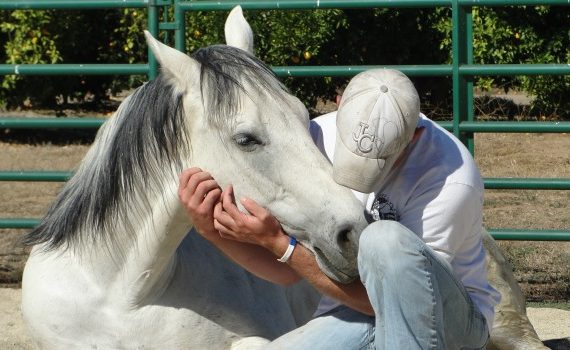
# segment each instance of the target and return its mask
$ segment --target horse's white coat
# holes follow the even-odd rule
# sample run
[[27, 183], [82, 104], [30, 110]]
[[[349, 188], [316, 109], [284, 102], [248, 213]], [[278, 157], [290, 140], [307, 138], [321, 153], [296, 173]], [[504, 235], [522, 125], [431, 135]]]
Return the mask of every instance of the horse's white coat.
[[549, 349], [543, 345], [528, 318], [526, 314], [526, 306], [524, 296], [513, 274], [511, 266], [492, 237], [485, 231], [483, 234], [483, 241], [487, 255], [488, 273], [489, 282], [501, 293], [502, 298], [500, 304], [496, 306], [496, 313], [490, 342], [487, 347], [487, 350], [508, 350], [512, 349], [523, 350], [530, 350]]
[[236, 6], [230, 13], [227, 18], [224, 29], [226, 42], [229, 45], [239, 48], [252, 54], [254, 54], [254, 45], [253, 32], [249, 24], [243, 16], [241, 6]]
[[[113, 223], [113, 240], [96, 241], [67, 249], [44, 251], [41, 246], [34, 247], [24, 271], [22, 291], [22, 310], [32, 338], [39, 347], [49, 349], [222, 349], [232, 346], [246, 348], [281, 335], [307, 320], [314, 309], [318, 295], [304, 283], [286, 289], [256, 278], [230, 262], [195, 232], [188, 233], [191, 226], [177, 198], [177, 171], [174, 166], [165, 168], [160, 188], [138, 186], [127, 202], [119, 204], [126, 214]], [[307, 129], [308, 116], [303, 104], [288, 94], [284, 102], [258, 93], [245, 84], [251, 98], [243, 98], [241, 107], [230, 129], [219, 132], [206, 124], [198, 79], [200, 67], [194, 60], [158, 42], [147, 34], [148, 42], [170, 80], [184, 95], [183, 103], [192, 144], [182, 167], [199, 166], [210, 171], [222, 186], [232, 183], [238, 196], [247, 195], [272, 211], [290, 233], [297, 235], [302, 244], [327, 256], [322, 266], [332, 276], [341, 279], [354, 276], [356, 269], [354, 244], [339, 243], [335, 234], [351, 228], [350, 238], [355, 242], [365, 223], [361, 206], [348, 190], [333, 182], [330, 165], [313, 144]], [[116, 115], [100, 131], [95, 142], [77, 173], [90, 164], [96, 163], [113, 134], [117, 119]], [[263, 142], [245, 150], [236, 145], [235, 135], [253, 135]], [[129, 104], [128, 98], [119, 110]]]

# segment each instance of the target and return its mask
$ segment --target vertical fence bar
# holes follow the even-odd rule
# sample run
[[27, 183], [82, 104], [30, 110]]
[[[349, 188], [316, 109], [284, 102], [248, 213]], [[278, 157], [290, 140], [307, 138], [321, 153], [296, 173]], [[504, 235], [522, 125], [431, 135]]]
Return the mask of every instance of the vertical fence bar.
[[459, 73], [459, 67], [463, 64], [467, 64], [467, 32], [466, 28], [467, 14], [464, 8], [460, 6], [458, 0], [452, 0], [452, 75], [453, 97], [453, 134], [457, 137], [465, 144], [467, 144], [467, 140], [464, 133], [460, 132], [460, 122], [467, 119], [467, 80]]
[[[470, 6], [465, 9], [466, 13], [466, 19], [465, 23], [466, 29], [465, 38], [467, 64], [473, 64], [473, 18], [472, 7]], [[474, 77], [469, 75], [466, 79], [466, 114], [467, 112], [466, 119], [472, 123], [474, 120], [474, 108], [473, 85]], [[474, 150], [475, 146], [474, 139], [474, 133], [472, 132], [465, 133], [466, 141], [466, 145], [472, 155], [474, 155]]]
[[174, 22], [178, 23], [177, 27], [175, 31], [175, 48], [181, 52], [186, 53], [185, 36], [185, 29], [186, 25], [185, 20], [185, 11], [179, 7], [179, 0], [174, 0]]
[[[166, 5], [162, 6], [162, 24], [166, 26], [169, 22], [170, 15], [169, 10], [171, 8], [170, 5]], [[167, 29], [164, 33], [163, 39], [163, 43], [167, 45], [171, 46], [174, 44], [169, 41], [171, 40], [169, 31]], [[160, 23], [159, 25], [159, 30], [160, 28]]]
[[[159, 9], [156, 0], [151, 0], [147, 8], [148, 14], [148, 31], [156, 38], [158, 37], [159, 29]], [[149, 71], [148, 75], [148, 79], [151, 80], [157, 76], [158, 72], [158, 66], [156, 58], [149, 46], [147, 50], [148, 54]]]

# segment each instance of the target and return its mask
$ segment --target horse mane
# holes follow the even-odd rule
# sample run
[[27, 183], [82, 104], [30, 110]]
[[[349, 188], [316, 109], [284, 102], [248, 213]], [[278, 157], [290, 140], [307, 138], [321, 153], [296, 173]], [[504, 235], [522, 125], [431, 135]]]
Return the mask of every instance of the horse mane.
[[[120, 105], [115, 115], [102, 126], [94, 143], [75, 174], [66, 184], [50, 207], [45, 217], [36, 228], [23, 237], [24, 245], [44, 244], [43, 249], [47, 251], [84, 245], [101, 240], [109, 246], [116, 237], [113, 233], [117, 222], [124, 222], [128, 234], [135, 235], [132, 217], [137, 216], [139, 220], [144, 213], [136, 204], [151, 207], [144, 194], [151, 191], [161, 191], [166, 180], [176, 182], [175, 174], [181, 171], [191, 146], [183, 103], [183, 93], [175, 87], [165, 74], [161, 73], [157, 78], [140, 87]], [[280, 95], [286, 90], [266, 65], [244, 51], [223, 45], [217, 45], [198, 50], [191, 57], [201, 64], [200, 86], [208, 123], [219, 130], [240, 107], [240, 94], [247, 93], [244, 83], [273, 95]]]
[[247, 87], [253, 88], [258, 92], [264, 92], [275, 98], [283, 98], [283, 94], [289, 91], [276, 77], [272, 70], [266, 65], [248, 52], [227, 45], [214, 45], [197, 51], [190, 56], [201, 64], [200, 79], [202, 96], [209, 96], [203, 99], [206, 103], [204, 107], [209, 122], [221, 129], [228, 129], [223, 127], [227, 125], [229, 116], [234, 116], [241, 106], [241, 95], [245, 94], [252, 98], [248, 91]]

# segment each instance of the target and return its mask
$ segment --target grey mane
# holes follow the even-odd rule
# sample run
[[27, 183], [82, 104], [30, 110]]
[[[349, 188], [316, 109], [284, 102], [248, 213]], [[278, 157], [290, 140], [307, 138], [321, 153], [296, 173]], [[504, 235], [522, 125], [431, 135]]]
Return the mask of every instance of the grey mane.
[[[52, 204], [42, 222], [22, 239], [25, 245], [44, 244], [44, 250], [53, 250], [61, 247], [66, 248], [101, 240], [110, 246], [114, 238], [113, 227], [117, 222], [126, 218], [136, 210], [131, 202], [136, 198], [144, 198], [145, 191], [161, 188], [164, 181], [177, 181], [170, 174], [172, 169], [181, 172], [183, 164], [183, 156], [187, 154], [190, 147], [186, 116], [182, 102], [183, 97], [171, 84], [162, 72], [157, 78], [140, 87], [121, 104], [115, 116], [102, 127], [91, 149], [74, 176], [70, 179]], [[281, 95], [285, 90], [268, 67], [242, 50], [220, 45], [199, 50], [191, 56], [201, 64], [200, 85], [208, 121], [214, 128], [221, 128], [240, 107], [240, 95], [247, 93], [246, 85], [274, 95]]]

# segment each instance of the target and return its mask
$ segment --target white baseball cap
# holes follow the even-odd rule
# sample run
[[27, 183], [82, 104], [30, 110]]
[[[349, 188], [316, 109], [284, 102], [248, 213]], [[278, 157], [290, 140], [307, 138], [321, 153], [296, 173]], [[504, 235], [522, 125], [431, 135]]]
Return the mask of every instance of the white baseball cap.
[[334, 179], [338, 183], [360, 192], [367, 193], [375, 192], [402, 152], [412, 139], [419, 119], [420, 103], [418, 94], [413, 84], [406, 75], [397, 70], [385, 69], [375, 69], [360, 73], [352, 79], [343, 93], [336, 120], [337, 130], [333, 166]]

